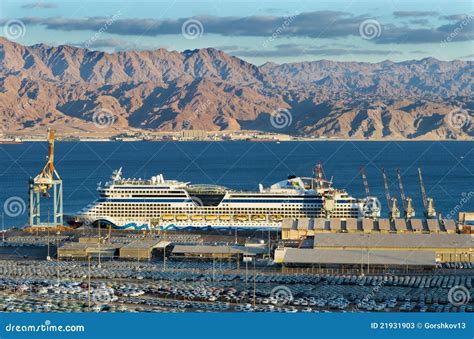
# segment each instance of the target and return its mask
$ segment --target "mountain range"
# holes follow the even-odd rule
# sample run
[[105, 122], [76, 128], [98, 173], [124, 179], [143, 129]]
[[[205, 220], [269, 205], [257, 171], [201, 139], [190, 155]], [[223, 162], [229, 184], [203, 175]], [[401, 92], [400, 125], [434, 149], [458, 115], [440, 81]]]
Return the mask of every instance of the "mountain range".
[[474, 61], [440, 61], [433, 58], [400, 62], [385, 61], [377, 63], [353, 62], [339, 62], [324, 60], [282, 64], [267, 63], [257, 66], [213, 48], [190, 50], [179, 52], [162, 49], [147, 51], [128, 51], [109, 53], [64, 45], [53, 47], [42, 44], [25, 46], [0, 37], [0, 117], [3, 132], [13, 134], [31, 134], [52, 125], [63, 135], [105, 134], [127, 131], [177, 131], [185, 129], [214, 131], [229, 130], [254, 130], [304, 136], [350, 138], [393, 139], [470, 139], [474, 137], [473, 119]]

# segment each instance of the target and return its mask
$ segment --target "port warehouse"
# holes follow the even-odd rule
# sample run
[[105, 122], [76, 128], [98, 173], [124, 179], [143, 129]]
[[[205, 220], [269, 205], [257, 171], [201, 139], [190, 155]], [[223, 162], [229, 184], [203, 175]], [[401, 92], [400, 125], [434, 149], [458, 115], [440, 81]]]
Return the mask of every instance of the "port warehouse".
[[[251, 257], [262, 256], [268, 253], [268, 249], [264, 248], [247, 247], [236, 245], [231, 246], [221, 245], [198, 245], [200, 244], [186, 245], [176, 244], [174, 245], [169, 241], [154, 239], [142, 239], [133, 241], [127, 244], [99, 244], [98, 238], [79, 238], [79, 242], [65, 242], [58, 250], [58, 254], [61, 259], [85, 259], [89, 257], [99, 257], [99, 252], [102, 259], [111, 258], [142, 260], [150, 260], [154, 258], [163, 258], [163, 250], [173, 258], [180, 259], [200, 259], [225, 258], [239, 261], [246, 257]], [[173, 248], [169, 252], [168, 248]]]
[[282, 222], [282, 240], [289, 242], [300, 241], [298, 247], [304, 244], [304, 248], [284, 247], [275, 250], [275, 261], [285, 266], [312, 266], [316, 264], [320, 266], [342, 265], [349, 266], [353, 265], [392, 266], [416, 266], [433, 267], [440, 263], [457, 262], [474, 262], [473, 243], [473, 235], [456, 233], [456, 225], [453, 220], [447, 219], [440, 222], [435, 219], [413, 219], [409, 220], [401, 219], [380, 219], [376, 220], [368, 219], [313, 219], [309, 218], [295, 219], [288, 218]]
[[113, 258], [143, 260], [148, 260], [159, 255], [163, 256], [163, 252], [170, 243], [171, 242], [155, 239], [147, 239], [135, 240], [127, 244], [115, 243], [116, 244], [99, 243], [98, 238], [90, 237], [80, 238], [78, 242], [67, 242], [62, 246], [58, 248], [58, 254], [60, 258], [83, 259], [89, 257], [99, 257], [99, 253], [102, 258]]
[[[377, 224], [373, 220], [339, 220], [339, 228], [343, 221], [349, 224], [356, 224], [355, 228], [342, 230], [335, 227], [337, 220], [329, 219], [329, 228], [311, 229], [311, 225], [317, 225], [320, 221], [327, 225], [328, 220], [310, 220], [285, 220], [282, 225], [281, 238], [272, 256], [275, 262], [284, 269], [292, 267], [332, 267], [353, 268], [357, 266], [369, 266], [373, 269], [390, 267], [433, 268], [441, 263], [464, 262], [474, 262], [474, 255], [472, 251], [473, 239], [471, 234], [455, 234], [455, 224], [445, 223], [445, 227], [432, 232], [414, 231], [384, 232], [373, 226]], [[77, 242], [65, 242], [57, 249], [60, 259], [84, 259], [92, 257], [113, 258], [135, 260], [161, 260], [164, 254], [170, 258], [178, 260], [207, 260], [215, 258], [234, 260], [238, 262], [244, 259], [268, 257], [269, 253], [268, 245], [264, 243], [259, 246], [245, 246], [232, 244], [198, 243], [192, 241], [183, 243], [154, 238], [141, 238], [125, 242], [121, 236], [112, 238], [112, 243], [99, 243], [97, 237], [80, 237]], [[361, 230], [356, 226], [361, 223], [372, 228]], [[383, 224], [383, 220], [378, 220], [378, 225]]]
[[282, 239], [299, 239], [306, 236], [312, 236], [318, 233], [322, 233], [326, 232], [331, 233], [373, 233], [377, 232], [384, 233], [444, 233], [451, 234], [456, 233], [456, 225], [453, 219], [445, 219], [442, 223], [435, 219], [412, 219], [408, 220], [402, 219], [396, 219], [392, 220], [388, 219], [340, 219], [336, 218], [326, 219], [304, 218], [297, 219], [285, 218], [282, 223]]
[[312, 248], [280, 248], [275, 251], [275, 262], [285, 265], [306, 265], [310, 266], [314, 264], [329, 265], [335, 264], [344, 265], [401, 266], [435, 266], [440, 263], [455, 262], [474, 262], [474, 254], [472, 250], [473, 240], [471, 235], [453, 234], [376, 234], [336, 233], [330, 234], [320, 233], [306, 241], [314, 243]]

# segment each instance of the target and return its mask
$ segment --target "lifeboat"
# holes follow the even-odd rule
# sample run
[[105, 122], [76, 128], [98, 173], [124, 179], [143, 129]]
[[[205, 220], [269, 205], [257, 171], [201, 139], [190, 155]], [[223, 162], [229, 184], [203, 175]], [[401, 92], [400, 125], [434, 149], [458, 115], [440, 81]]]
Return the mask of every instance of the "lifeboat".
[[209, 221], [216, 220], [217, 220], [218, 216], [217, 218], [217, 215], [206, 215], [205, 218], [207, 220], [211, 220]]
[[281, 222], [283, 220], [283, 216], [279, 214], [275, 214], [277, 215], [273, 215], [270, 217], [272, 221], [277, 222]]
[[248, 215], [244, 214], [240, 214], [242, 215], [238, 215], [234, 216], [234, 219], [237, 221], [247, 221], [248, 219]]
[[191, 220], [196, 221], [202, 220], [203, 218], [203, 216], [201, 215], [192, 215], [191, 218]]
[[180, 214], [182, 215], [177, 215], [176, 218], [177, 221], [184, 221], [188, 220], [188, 216], [186, 215], [184, 215]]
[[221, 215], [219, 216], [220, 220], [225, 221], [229, 221], [231, 220], [231, 216], [229, 215]]
[[170, 214], [167, 214], [162, 216], [162, 220], [164, 220], [169, 221], [174, 219], [174, 216]]
[[251, 219], [253, 220], [251, 221], [266, 221], [266, 219], [265, 215], [259, 214], [257, 215], [252, 215]]

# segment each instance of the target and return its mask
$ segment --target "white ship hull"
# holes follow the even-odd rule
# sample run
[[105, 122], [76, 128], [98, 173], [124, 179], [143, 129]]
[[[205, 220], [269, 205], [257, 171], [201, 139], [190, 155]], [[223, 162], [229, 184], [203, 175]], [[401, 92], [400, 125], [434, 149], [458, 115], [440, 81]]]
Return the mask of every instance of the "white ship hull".
[[332, 183], [320, 178], [304, 178], [292, 176], [265, 189], [260, 185], [258, 192], [236, 191], [217, 186], [191, 185], [187, 183], [164, 179], [162, 175], [147, 180], [137, 179], [121, 179], [121, 169], [113, 173], [112, 179], [103, 186], [99, 185], [98, 190], [100, 197], [77, 214], [76, 220], [90, 226], [100, 222], [118, 229], [148, 230], [152, 229], [223, 228], [260, 228], [265, 229], [280, 228], [283, 218], [351, 218], [376, 217], [380, 215], [380, 205], [376, 198], [357, 199], [349, 195], [345, 191], [332, 188]]

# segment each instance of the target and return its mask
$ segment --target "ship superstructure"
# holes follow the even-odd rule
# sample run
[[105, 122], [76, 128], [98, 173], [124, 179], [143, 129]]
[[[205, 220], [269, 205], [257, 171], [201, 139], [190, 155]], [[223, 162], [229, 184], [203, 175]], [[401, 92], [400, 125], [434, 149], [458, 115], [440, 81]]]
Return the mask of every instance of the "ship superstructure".
[[100, 222], [116, 228], [150, 229], [155, 228], [165, 229], [174, 228], [234, 227], [243, 228], [280, 228], [283, 218], [377, 218], [380, 214], [380, 205], [376, 197], [369, 197], [358, 199], [351, 196], [344, 190], [334, 188], [331, 181], [325, 179], [320, 164], [315, 169], [315, 177], [303, 177], [291, 176], [266, 188], [259, 184], [259, 191], [239, 191], [216, 185], [200, 185], [165, 179], [162, 174], [146, 179], [126, 179], [122, 177], [122, 169], [114, 171], [109, 181], [98, 186], [99, 198], [77, 214], [76, 221], [90, 225]]

